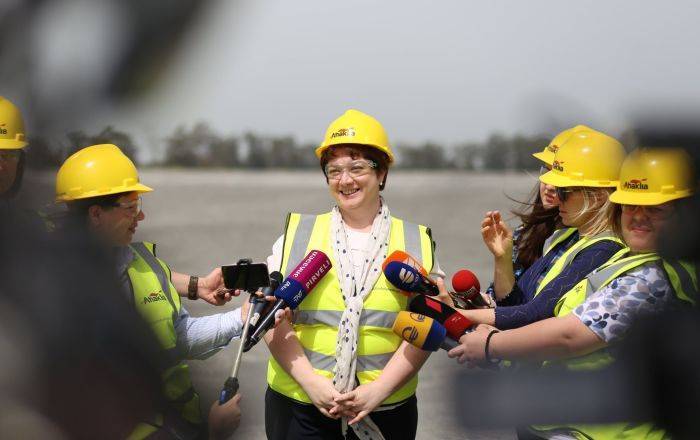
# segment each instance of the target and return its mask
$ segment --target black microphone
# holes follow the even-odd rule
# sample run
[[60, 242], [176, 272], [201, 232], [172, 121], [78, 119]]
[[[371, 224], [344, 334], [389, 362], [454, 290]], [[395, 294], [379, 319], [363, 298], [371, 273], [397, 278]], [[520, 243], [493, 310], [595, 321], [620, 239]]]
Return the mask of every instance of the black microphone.
[[264, 297], [272, 296], [283, 280], [282, 274], [278, 271], [274, 271], [269, 274], [270, 282], [268, 287], [261, 289], [263, 296], [262, 298], [255, 295], [251, 295], [250, 299], [252, 310], [251, 309], [250, 330], [253, 333], [257, 324], [265, 309], [270, 304]]
[[316, 250], [312, 250], [292, 271], [290, 274], [276, 290], [275, 295], [278, 299], [274, 305], [262, 318], [254, 332], [250, 334], [244, 345], [244, 352], [250, 350], [254, 345], [258, 343], [267, 331], [274, 326], [275, 320], [275, 314], [286, 307], [294, 309], [304, 300], [306, 296], [320, 281], [325, 276], [332, 266], [331, 262], [327, 255], [320, 251]]

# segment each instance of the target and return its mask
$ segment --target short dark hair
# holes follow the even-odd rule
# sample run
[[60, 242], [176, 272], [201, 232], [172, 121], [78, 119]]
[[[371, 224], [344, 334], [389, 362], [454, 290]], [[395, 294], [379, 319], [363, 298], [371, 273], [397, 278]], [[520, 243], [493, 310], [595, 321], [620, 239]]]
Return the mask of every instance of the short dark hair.
[[[383, 172], [386, 174], [383, 180], [380, 184], [380, 190], [383, 190], [385, 186], [390, 162], [389, 156], [379, 149], [369, 146], [358, 144], [338, 144], [323, 151], [323, 152], [320, 158], [320, 165], [325, 177], [325, 168], [328, 163], [334, 156], [334, 152], [339, 148], [345, 148], [349, 150], [349, 155], [353, 160], [360, 158], [372, 161], [376, 163], [375, 173], [378, 177]], [[326, 179], [328, 183], [328, 179], [326, 175]]]

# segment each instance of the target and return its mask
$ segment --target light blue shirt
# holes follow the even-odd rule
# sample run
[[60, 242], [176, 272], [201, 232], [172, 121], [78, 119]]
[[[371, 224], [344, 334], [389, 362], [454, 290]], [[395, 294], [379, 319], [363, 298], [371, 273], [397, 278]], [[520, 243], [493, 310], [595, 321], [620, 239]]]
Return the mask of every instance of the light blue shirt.
[[[192, 317], [182, 305], [179, 314], [174, 322], [174, 326], [177, 336], [177, 344], [184, 359], [205, 359], [211, 356], [227, 345], [235, 337], [240, 337], [243, 326], [241, 315], [241, 308], [228, 312], [200, 317]], [[128, 276], [127, 269], [135, 257], [133, 250], [129, 246], [115, 248], [115, 257], [117, 264], [117, 271], [121, 286], [126, 295], [132, 296], [131, 282]], [[133, 298], [126, 298], [131, 302]]]

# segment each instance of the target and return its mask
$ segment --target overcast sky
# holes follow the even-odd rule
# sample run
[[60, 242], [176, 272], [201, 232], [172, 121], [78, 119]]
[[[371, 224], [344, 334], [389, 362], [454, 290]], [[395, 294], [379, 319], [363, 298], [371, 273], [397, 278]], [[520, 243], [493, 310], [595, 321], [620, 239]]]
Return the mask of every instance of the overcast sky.
[[268, 134], [296, 136], [299, 141], [319, 142], [328, 123], [348, 108], [356, 108], [376, 116], [387, 128], [391, 141], [419, 142], [431, 140], [452, 144], [467, 140], [481, 140], [494, 131], [536, 133], [584, 122], [616, 134], [625, 126], [631, 108], [658, 102], [700, 102], [700, 25], [700, 2], [694, 1], [432, 1], [259, 1], [237, 2], [215, 1], [198, 22], [161, 85], [139, 105], [115, 110], [88, 123], [112, 123], [156, 144], [178, 125], [206, 121], [224, 134], [238, 134], [248, 129]]

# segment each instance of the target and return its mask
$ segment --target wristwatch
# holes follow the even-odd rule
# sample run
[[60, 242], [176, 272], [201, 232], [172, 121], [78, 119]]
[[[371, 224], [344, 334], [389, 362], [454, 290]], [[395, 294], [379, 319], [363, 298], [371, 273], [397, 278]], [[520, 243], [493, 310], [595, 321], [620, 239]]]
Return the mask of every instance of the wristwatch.
[[197, 300], [198, 296], [197, 294], [198, 290], [198, 283], [199, 277], [195, 276], [190, 276], [188, 287], [187, 295], [190, 300]]

